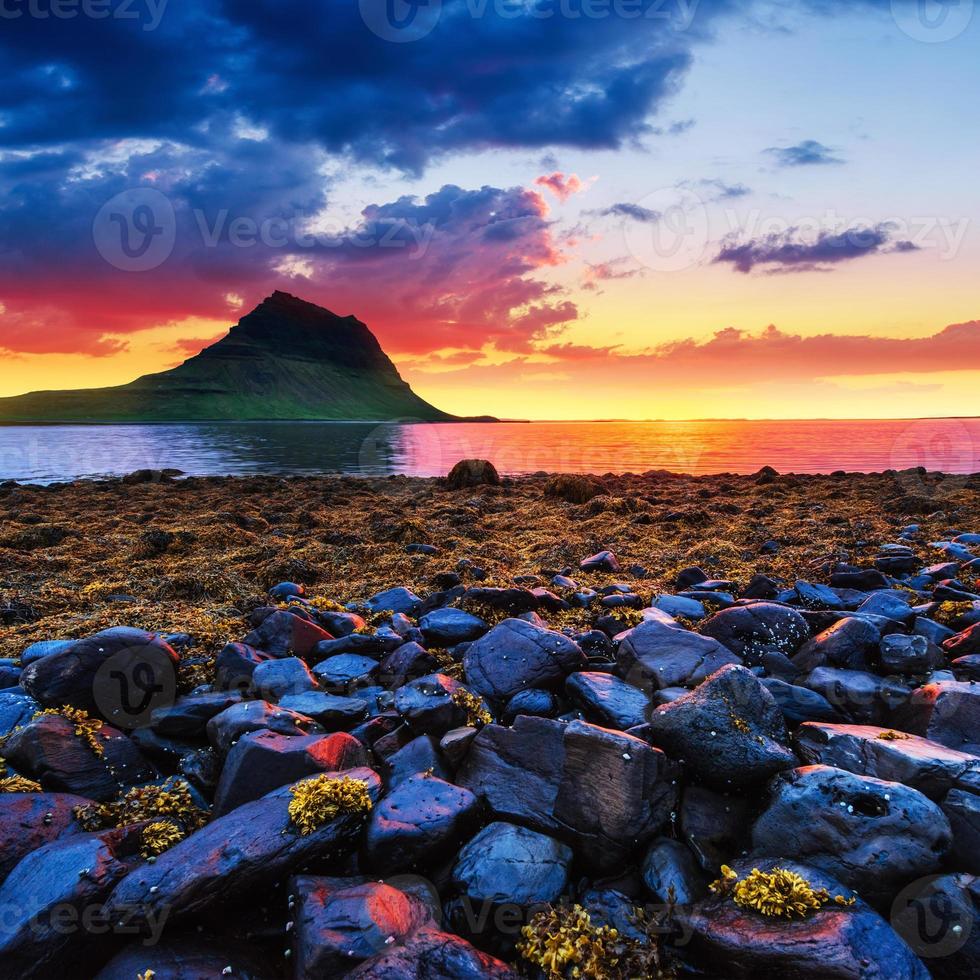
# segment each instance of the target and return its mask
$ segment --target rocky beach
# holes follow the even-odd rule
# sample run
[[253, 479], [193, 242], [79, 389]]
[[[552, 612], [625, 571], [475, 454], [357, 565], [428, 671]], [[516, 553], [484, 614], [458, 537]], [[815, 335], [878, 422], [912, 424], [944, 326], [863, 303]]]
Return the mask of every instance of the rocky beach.
[[321, 477], [192, 478], [148, 469], [120, 479], [49, 485], [0, 484], [0, 979], [93, 977], [108, 980], [383, 978], [393, 980], [691, 977], [951, 980], [977, 976], [980, 947], [980, 477], [912, 471], [797, 477], [766, 468], [751, 476], [640, 475], [503, 477], [482, 461], [464, 461], [444, 479]]

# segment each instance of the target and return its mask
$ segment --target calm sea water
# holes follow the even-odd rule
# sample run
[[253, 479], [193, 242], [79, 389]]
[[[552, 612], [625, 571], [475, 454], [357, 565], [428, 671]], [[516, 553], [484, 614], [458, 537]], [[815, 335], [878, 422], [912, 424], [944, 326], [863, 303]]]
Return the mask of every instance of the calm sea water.
[[83, 426], [0, 426], [0, 479], [45, 482], [123, 474], [141, 468], [175, 468], [194, 475], [298, 474], [343, 473], [362, 475], [444, 475], [460, 458], [490, 458], [501, 472], [515, 474], [536, 472], [639, 473], [654, 469], [691, 473], [751, 473], [768, 464], [782, 472], [823, 473], [841, 470], [870, 472], [919, 466], [951, 473], [980, 472], [980, 419], [943, 419], [935, 420], [836, 421], [549, 422], [472, 424], [250, 423]]

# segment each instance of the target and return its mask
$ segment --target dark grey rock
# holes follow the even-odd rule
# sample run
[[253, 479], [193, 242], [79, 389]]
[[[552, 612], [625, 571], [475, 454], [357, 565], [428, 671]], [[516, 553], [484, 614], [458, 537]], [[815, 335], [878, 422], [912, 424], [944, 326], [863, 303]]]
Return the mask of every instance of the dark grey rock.
[[138, 749], [134, 742], [118, 730], [105, 723], [95, 735], [104, 755], [98, 756], [84, 740], [75, 735], [75, 725], [60, 715], [41, 715], [13, 733], [7, 740], [3, 750], [7, 763], [21, 773], [39, 782], [45, 791], [71, 793], [101, 802], [115, 798], [122, 789], [154, 779], [158, 774], [155, 768]]
[[862, 618], [847, 616], [806, 642], [792, 658], [793, 665], [801, 672], [806, 672], [825, 665], [862, 670], [868, 668], [881, 640], [881, 634], [873, 624]]
[[520, 691], [530, 688], [556, 689], [560, 687], [568, 674], [588, 668], [584, 652], [572, 640], [560, 633], [538, 627], [519, 619], [506, 619], [469, 647], [464, 656], [464, 669], [468, 686], [484, 697], [499, 702], [507, 701]]
[[805, 723], [796, 732], [796, 742], [803, 761], [831, 766], [858, 774], [901, 783], [914, 788], [935, 800], [941, 799], [952, 787], [980, 792], [980, 758], [953, 750], [941, 744], [890, 729], [873, 726]]
[[264, 662], [258, 665], [253, 674], [253, 689], [257, 697], [274, 702], [279, 702], [283, 697], [300, 694], [318, 689], [319, 685], [304, 661], [297, 657], [291, 657]]
[[787, 724], [793, 726], [805, 721], [837, 721], [840, 717], [838, 711], [820, 694], [802, 686], [790, 683], [775, 677], [762, 677], [761, 682], [773, 697], [782, 712]]
[[156, 683], [176, 687], [177, 653], [156, 634], [125, 627], [115, 627], [76, 642], [66, 648], [37, 659], [24, 668], [20, 682], [25, 691], [43, 706], [55, 708], [68, 705], [105, 718], [106, 700], [98, 694], [105, 687], [97, 681], [104, 666], [129, 676], [142, 671], [149, 665]]
[[566, 890], [573, 854], [571, 848], [544, 834], [511, 824], [497, 821], [488, 825], [461, 850], [453, 871], [454, 884], [475, 908], [511, 903], [524, 908], [555, 902]]
[[567, 723], [519, 715], [512, 728], [488, 725], [475, 738], [457, 774], [457, 782], [483, 798], [495, 818], [520, 822], [542, 832], [557, 836], [576, 847], [576, 854], [594, 868], [607, 869], [620, 867], [634, 847], [652, 838], [666, 823], [676, 798], [675, 771], [665, 754], [636, 738], [578, 721]]
[[376, 594], [365, 600], [364, 606], [375, 614], [387, 611], [394, 613], [400, 613], [412, 617], [417, 616], [422, 604], [422, 599], [407, 588], [397, 587]]
[[782, 712], [770, 693], [753, 674], [744, 667], [726, 666], [712, 675], [692, 692], [668, 704], [657, 707], [649, 717], [649, 739], [673, 758], [683, 760], [687, 767], [710, 785], [726, 789], [762, 781], [779, 771], [797, 765], [796, 757], [789, 748]]
[[313, 671], [314, 675], [327, 691], [339, 695], [352, 695], [358, 688], [368, 686], [379, 671], [379, 662], [370, 657], [347, 653], [329, 657], [318, 664]]
[[689, 905], [703, 898], [707, 893], [706, 882], [691, 851], [682, 842], [666, 838], [660, 838], [652, 843], [643, 859], [642, 870], [643, 881], [654, 901], [664, 904]]
[[418, 773], [404, 780], [384, 798], [372, 812], [366, 836], [365, 850], [370, 864], [381, 874], [388, 875], [412, 872], [426, 873], [449, 856], [456, 853], [478, 824], [481, 809], [478, 798], [468, 790], [433, 776]]
[[421, 618], [419, 625], [426, 640], [431, 645], [444, 647], [453, 646], [459, 643], [476, 640], [489, 630], [489, 626], [483, 620], [461, 609], [449, 607], [432, 611]]
[[765, 652], [774, 649], [791, 656], [811, 636], [806, 621], [798, 611], [789, 607], [769, 602], [755, 602], [719, 611], [701, 626], [702, 634], [715, 639], [752, 666], [758, 663]]
[[954, 866], [976, 875], [980, 875], [980, 797], [975, 792], [952, 788], [941, 804], [942, 809], [949, 820], [953, 835], [952, 862]]
[[880, 724], [885, 722], [893, 712], [908, 700], [911, 694], [911, 688], [895, 679], [883, 678], [868, 672], [828, 667], [818, 667], [799, 681], [803, 686], [820, 694], [849, 721], [861, 724]]
[[857, 890], [868, 902], [889, 901], [897, 888], [910, 879], [936, 870], [952, 843], [949, 822], [939, 807], [918, 791], [898, 783], [858, 775], [827, 766], [815, 765], [780, 773], [773, 782], [770, 801], [752, 829], [752, 847], [756, 855], [784, 855], [822, 869]]
[[589, 720], [606, 727], [625, 731], [646, 721], [650, 706], [649, 697], [645, 692], [609, 673], [580, 672], [571, 675], [567, 678], [565, 687], [567, 696], [581, 707]]
[[283, 697], [279, 703], [280, 707], [314, 719], [326, 732], [347, 731], [365, 719], [369, 713], [369, 703], [361, 698], [337, 696], [320, 691], [310, 691], [305, 693]]

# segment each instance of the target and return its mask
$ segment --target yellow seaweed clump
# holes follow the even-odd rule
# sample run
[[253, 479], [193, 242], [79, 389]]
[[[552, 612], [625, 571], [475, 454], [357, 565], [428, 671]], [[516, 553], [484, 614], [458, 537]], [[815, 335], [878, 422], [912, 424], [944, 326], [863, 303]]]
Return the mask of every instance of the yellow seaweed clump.
[[56, 715], [64, 718], [74, 725], [74, 734], [85, 742], [97, 757], [102, 758], [104, 754], [104, 748], [98, 737], [104, 724], [102, 720], [97, 718], [91, 718], [86, 711], [66, 705], [58, 709], [46, 709], [37, 713], [32, 717], [36, 718], [46, 715]]
[[480, 698], [464, 688], [459, 688], [452, 693], [451, 698], [454, 704], [467, 712], [467, 724], [471, 726], [482, 726], [492, 724], [493, 718]]
[[903, 732], [892, 730], [888, 730], [880, 733], [877, 737], [878, 740], [892, 741], [903, 740], [907, 740], [911, 738], [911, 736]]
[[121, 827], [147, 820], [166, 820], [172, 824], [178, 824], [187, 832], [192, 832], [205, 824], [209, 815], [194, 803], [190, 787], [186, 780], [171, 777], [159, 785], [148, 785], [133, 787], [115, 801], [101, 804], [88, 804], [76, 807], [74, 813], [79, 822], [85, 830], [92, 831], [115, 827]]
[[373, 807], [367, 782], [349, 777], [337, 778], [324, 774], [296, 783], [291, 790], [292, 799], [288, 806], [288, 813], [292, 822], [300, 831], [301, 835], [306, 836], [340, 814], [368, 813]]
[[618, 970], [621, 952], [618, 930], [608, 926], [596, 927], [592, 922], [589, 912], [577, 904], [569, 908], [550, 908], [537, 913], [522, 930], [522, 939], [517, 945], [518, 952], [527, 960], [541, 968], [550, 980], [565, 980], [569, 978], [589, 978], [593, 980], [618, 980], [622, 973]]
[[144, 858], [156, 857], [185, 839], [186, 834], [174, 821], [164, 821], [155, 821], [145, 826], [141, 833], [142, 842], [141, 853]]
[[[768, 917], [805, 918], [810, 912], [819, 910], [831, 901], [831, 896], [825, 888], [815, 889], [803, 876], [784, 868], [774, 868], [767, 873], [756, 869], [740, 881], [735, 871], [726, 865], [721, 867], [722, 877], [710, 885], [711, 891], [717, 894], [730, 894], [735, 904], [743, 908], [753, 909]], [[850, 906], [857, 900], [853, 897], [836, 896], [832, 899], [837, 905]]]
[[41, 785], [37, 782], [22, 776], [16, 775], [0, 779], [0, 793], [37, 793], [42, 791]]

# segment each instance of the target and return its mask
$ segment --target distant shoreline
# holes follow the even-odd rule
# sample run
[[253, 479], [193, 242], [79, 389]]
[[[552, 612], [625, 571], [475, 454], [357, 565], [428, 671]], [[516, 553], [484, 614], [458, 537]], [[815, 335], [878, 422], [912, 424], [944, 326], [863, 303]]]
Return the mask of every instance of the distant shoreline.
[[936, 416], [772, 418], [718, 417], [673, 419], [653, 418], [638, 419], [620, 418], [572, 419], [513, 419], [484, 416], [431, 420], [394, 419], [390, 420], [368, 419], [189, 419], [159, 420], [0, 420], [0, 427], [111, 426], [223, 425], [255, 425], [278, 424], [313, 425], [392, 425], [527, 424], [571, 425], [582, 424], [628, 424], [753, 423], [876, 422], [953, 421], [980, 421], [980, 415], [940, 415]]

